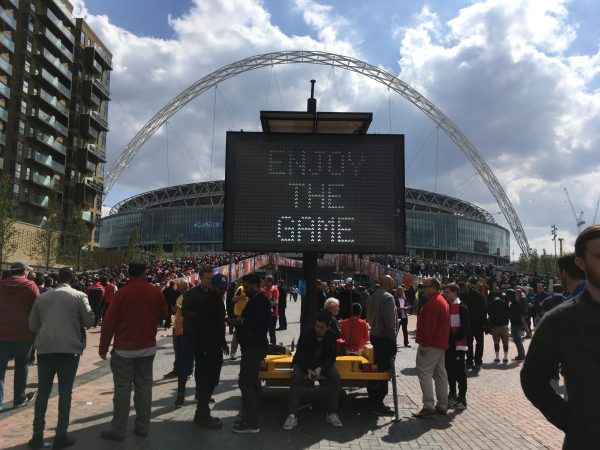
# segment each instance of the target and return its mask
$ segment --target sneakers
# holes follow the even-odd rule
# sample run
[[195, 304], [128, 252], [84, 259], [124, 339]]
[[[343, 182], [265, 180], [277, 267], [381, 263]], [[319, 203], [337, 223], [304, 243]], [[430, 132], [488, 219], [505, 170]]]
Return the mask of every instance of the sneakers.
[[503, 361], [503, 363], [508, 363], [508, 358], [504, 358]]
[[414, 413], [413, 412], [413, 416], [417, 418], [423, 418], [436, 415], [437, 413], [435, 409], [428, 409], [424, 408], [419, 411], [420, 412]]
[[457, 400], [454, 396], [449, 396], [448, 399], [448, 407], [449, 409], [453, 409], [456, 408]]
[[195, 416], [193, 421], [194, 425], [195, 425], [210, 429], [222, 429], [223, 425], [219, 419], [209, 415], [207, 416]]
[[467, 404], [466, 400], [462, 399], [456, 402], [455, 407], [456, 410], [463, 410], [467, 409]]
[[326, 418], [327, 423], [331, 424], [334, 427], [342, 427], [343, 425], [337, 413], [335, 412], [331, 412], [333, 413], [327, 413]]
[[75, 440], [74, 439], [67, 436], [56, 436], [53, 442], [53, 450], [56, 449], [62, 449], [70, 447], [74, 445], [75, 444]]
[[239, 434], [256, 434], [260, 432], [260, 428], [256, 425], [256, 426], [250, 424], [246, 421], [243, 422], [234, 424], [232, 428], [232, 432]]
[[174, 371], [173, 370], [163, 376], [164, 379], [177, 378], [178, 376], [178, 374]]
[[177, 408], [181, 408], [183, 405], [185, 396], [182, 394], [178, 394], [175, 401], [175, 407]]
[[395, 413], [393, 409], [386, 405], [382, 405], [375, 407], [372, 408], [372, 410], [375, 415], [382, 416], [393, 416]]
[[500, 361], [500, 359], [499, 358], [495, 358], [494, 361], [495, 363], [499, 363]]
[[28, 393], [27, 393], [25, 398], [23, 401], [19, 402], [14, 402], [14, 408], [17, 408], [25, 406], [30, 402], [35, 399], [36, 394], [32, 392]]
[[297, 416], [294, 414], [289, 414], [285, 421], [283, 425], [283, 429], [288, 431], [291, 430], [297, 426], [298, 424]]

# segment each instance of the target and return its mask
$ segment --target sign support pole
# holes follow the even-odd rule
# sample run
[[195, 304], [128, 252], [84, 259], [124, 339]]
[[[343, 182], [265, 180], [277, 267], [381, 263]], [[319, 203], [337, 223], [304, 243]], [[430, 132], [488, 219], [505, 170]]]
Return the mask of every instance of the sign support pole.
[[303, 275], [306, 285], [306, 294], [302, 297], [300, 325], [302, 329], [313, 323], [315, 318], [318, 313], [316, 277], [317, 273], [317, 263], [318, 253], [314, 252], [303, 252]]

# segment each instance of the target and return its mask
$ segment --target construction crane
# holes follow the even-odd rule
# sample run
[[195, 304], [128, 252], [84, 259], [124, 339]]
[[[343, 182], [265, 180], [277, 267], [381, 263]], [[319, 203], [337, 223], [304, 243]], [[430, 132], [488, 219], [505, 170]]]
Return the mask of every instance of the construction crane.
[[573, 204], [571, 200], [570, 196], [566, 187], [563, 188], [566, 194], [568, 201], [576, 222], [578, 235], [581, 231], [582, 226], [586, 223], [583, 219], [583, 211], [580, 211], [579, 216], [577, 214]]
[[596, 220], [600, 203], [600, 194], [599, 196], [596, 205], [595, 211], [593, 219], [592, 225], [595, 225], [597, 223]]

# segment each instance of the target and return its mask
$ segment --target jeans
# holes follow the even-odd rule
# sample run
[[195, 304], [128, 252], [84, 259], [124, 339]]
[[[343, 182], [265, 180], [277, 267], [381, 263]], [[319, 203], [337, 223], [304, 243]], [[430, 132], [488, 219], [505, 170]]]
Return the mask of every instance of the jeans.
[[[455, 348], [450, 348], [446, 350], [445, 359], [445, 365], [449, 387], [449, 395], [455, 398], [462, 400], [466, 400], [467, 384], [465, 361], [465, 351], [456, 350]], [[458, 384], [458, 397], [456, 397], [457, 390], [456, 389]]]
[[286, 330], [287, 328], [286, 308], [280, 308], [279, 311], [279, 328], [282, 330]]
[[525, 355], [525, 350], [523, 345], [522, 336], [522, 326], [520, 325], [513, 325], [512, 324], [511, 329], [512, 338], [514, 342], [517, 349], [517, 356], [520, 357], [524, 357]]
[[172, 337], [173, 341], [174, 356], [173, 371], [177, 374], [179, 374], [180, 367], [182, 359], [183, 348], [182, 339], [182, 335], [176, 335], [174, 333]]
[[196, 372], [199, 383], [197, 386], [197, 402], [196, 415], [203, 417], [210, 416], [209, 401], [215, 389], [219, 382], [221, 370], [223, 362], [223, 350], [219, 347], [207, 349], [198, 349], [198, 355], [199, 359], [197, 359]]
[[[375, 364], [378, 364], [378, 371], [386, 371], [390, 370], [392, 364], [395, 359], [396, 351], [396, 342], [386, 337], [380, 337], [371, 335], [371, 342], [373, 346]], [[369, 399], [373, 407], [381, 407], [388, 392], [388, 381], [374, 381], [369, 383], [367, 388]]]
[[260, 408], [261, 386], [259, 376], [260, 365], [267, 353], [267, 345], [245, 344], [242, 348], [238, 385], [239, 385], [242, 397], [242, 407], [243, 417], [250, 426], [258, 426], [258, 417]]
[[14, 394], [13, 398], [15, 404], [22, 403], [26, 398], [25, 390], [26, 390], [28, 375], [28, 363], [32, 347], [32, 341], [0, 341], [0, 410], [4, 400], [4, 382], [6, 369], [8, 364], [9, 356], [14, 354], [14, 380], [13, 384]]
[[270, 344], [274, 346], [277, 344], [276, 339], [276, 329], [277, 317], [270, 317], [269, 320], [268, 328], [269, 340]]
[[401, 326], [403, 337], [404, 345], [405, 347], [409, 345], [409, 338], [407, 326], [408, 322], [408, 318], [407, 317], [399, 320], [399, 325]]
[[110, 364], [113, 375], [114, 386], [113, 407], [113, 418], [111, 422], [111, 430], [115, 435], [125, 437], [130, 407], [132, 384], [134, 388], [134, 403], [136, 415], [135, 422], [135, 430], [144, 434], [148, 432], [151, 415], [152, 393], [152, 376], [154, 356], [131, 358], [125, 358], [120, 356], [113, 350], [111, 354]]
[[[481, 366], [482, 362], [483, 355], [484, 349], [484, 334], [483, 330], [479, 331], [471, 333], [467, 338], [467, 344], [468, 348], [466, 356], [466, 361], [467, 365], [472, 366], [473, 364]], [[476, 344], [474, 349], [474, 339]]]
[[92, 310], [94, 314], [94, 327], [98, 327], [97, 326], [101, 319], [101, 302], [96, 300], [91, 300], [90, 302], [89, 300], [90, 307]]
[[[340, 376], [335, 366], [332, 366], [324, 376], [327, 380], [328, 392], [328, 402], [327, 413], [337, 413], [339, 400], [340, 388]], [[300, 386], [307, 374], [303, 369], [296, 365], [293, 365], [293, 375], [291, 381], [290, 392], [289, 396], [288, 409], [288, 414], [297, 414], [298, 407], [300, 396]]]
[[48, 403], [48, 399], [51, 392], [55, 376], [56, 375], [58, 379], [58, 391], [59, 395], [58, 412], [58, 421], [56, 431], [56, 436], [60, 437], [66, 435], [69, 422], [71, 405], [72, 389], [80, 358], [80, 355], [58, 353], [38, 354], [38, 394], [35, 402], [33, 426], [33, 435], [43, 435], [45, 427], [45, 417]]
[[194, 371], [196, 390], [199, 385], [198, 370], [197, 371], [198, 363], [198, 359], [196, 352], [195, 336], [190, 333], [184, 333], [181, 337], [181, 355], [178, 373], [178, 380], [177, 395], [184, 395], [186, 384], [188, 377], [192, 372], [194, 368], [194, 362], [197, 369]]

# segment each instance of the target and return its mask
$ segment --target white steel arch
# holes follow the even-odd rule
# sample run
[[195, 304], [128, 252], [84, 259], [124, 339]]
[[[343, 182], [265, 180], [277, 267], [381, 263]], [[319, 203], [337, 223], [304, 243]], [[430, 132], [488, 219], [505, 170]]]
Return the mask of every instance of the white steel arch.
[[454, 123], [438, 108], [430, 101], [409, 85], [386, 71], [380, 68], [354, 58], [336, 54], [316, 51], [283, 51], [252, 56], [225, 66], [198, 80], [170, 101], [153, 116], [125, 147], [106, 175], [105, 184], [106, 188], [105, 195], [110, 191], [126, 166], [149, 138], [168, 120], [189, 102], [210, 88], [228, 79], [245, 72], [275, 65], [290, 64], [315, 64], [332, 66], [358, 73], [374, 80], [393, 90], [411, 102], [436, 123], [460, 149], [479, 174], [494, 197], [507, 221], [522, 252], [529, 254], [530, 248], [523, 228], [519, 218], [504, 190], [490, 168], [475, 147]]

